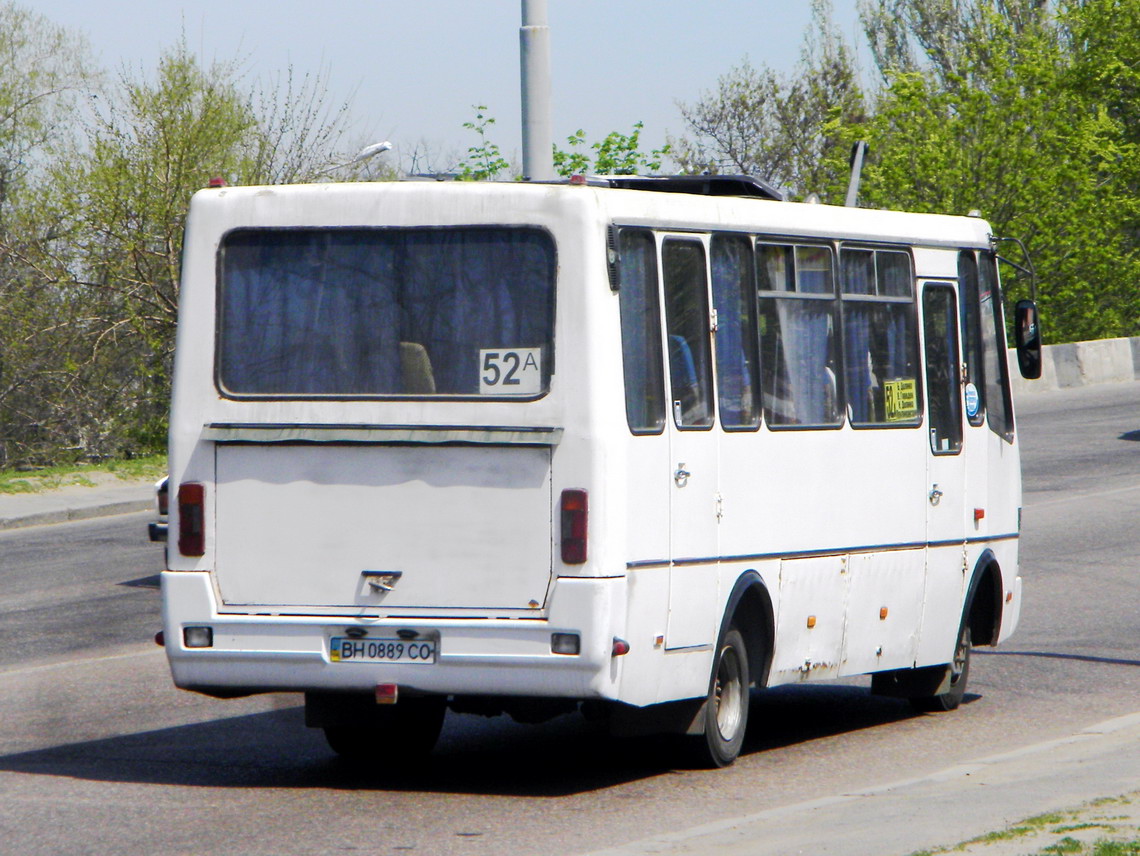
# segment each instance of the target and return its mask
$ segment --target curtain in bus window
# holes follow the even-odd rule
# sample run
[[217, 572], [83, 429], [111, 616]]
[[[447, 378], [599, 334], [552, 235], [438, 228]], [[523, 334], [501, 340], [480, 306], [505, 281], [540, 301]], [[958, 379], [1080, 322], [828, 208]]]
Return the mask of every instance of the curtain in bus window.
[[900, 252], [844, 249], [841, 254], [844, 339], [844, 382], [849, 419], [854, 425], [893, 424], [915, 421], [920, 415], [917, 372], [917, 337], [913, 299], [913, 284], [909, 256]]
[[399, 323], [375, 324], [376, 317], [390, 318], [400, 310], [389, 269], [360, 248], [345, 252], [344, 237], [327, 232], [244, 232], [229, 236], [225, 246], [221, 319], [221, 380], [227, 391], [251, 394], [350, 394], [392, 389], [397, 384]]
[[913, 421], [919, 417], [917, 371], [917, 338], [913, 304], [895, 302], [845, 301], [843, 308], [845, 355], [845, 379], [849, 419], [856, 424], [890, 424]]
[[664, 388], [655, 244], [652, 234], [644, 231], [623, 230], [620, 237], [619, 304], [627, 423], [634, 433], [660, 432], [664, 426]]
[[843, 312], [844, 346], [844, 376], [849, 420], [853, 423], [867, 423], [882, 421], [882, 382], [872, 371], [871, 342], [873, 320], [871, 306], [854, 303], [846, 299], [848, 295], [869, 295], [874, 293], [875, 278], [874, 267], [874, 253], [870, 251], [844, 249], [841, 253], [841, 280], [844, 297]]
[[[232, 394], [296, 396], [327, 395], [337, 396], [535, 394], [548, 389], [553, 351], [554, 250], [548, 236], [535, 230], [492, 228], [455, 229], [338, 229], [240, 230], [227, 236], [222, 251], [218, 372], [221, 388]], [[487, 388], [481, 374], [485, 355], [509, 352], [529, 374], [519, 388]]]
[[763, 395], [766, 418], [773, 425], [825, 425], [838, 423], [835, 340], [832, 301], [807, 298], [765, 298], [761, 298]]
[[756, 340], [757, 330], [754, 308], [753, 264], [750, 241], [745, 238], [714, 236], [711, 245], [712, 294], [717, 317], [715, 344], [718, 398], [722, 428], [758, 428], [760, 420], [760, 401], [757, 389], [759, 379], [756, 367], [758, 358]]

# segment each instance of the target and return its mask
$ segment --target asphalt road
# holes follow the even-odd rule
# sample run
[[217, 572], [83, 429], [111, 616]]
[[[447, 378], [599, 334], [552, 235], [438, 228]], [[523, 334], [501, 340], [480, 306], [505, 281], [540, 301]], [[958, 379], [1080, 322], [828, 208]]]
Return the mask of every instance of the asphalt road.
[[450, 713], [440, 745], [424, 769], [395, 779], [346, 767], [332, 757], [319, 734], [304, 729], [297, 696], [282, 695], [223, 702], [174, 690], [161, 652], [149, 640], [158, 626], [158, 594], [146, 584], [161, 565], [161, 551], [144, 541], [145, 514], [0, 534], [0, 853], [280, 853], [571, 854], [599, 850], [661, 833], [927, 774], [979, 757], [1069, 735], [1094, 723], [1140, 710], [1140, 604], [1135, 577], [1140, 564], [1140, 387], [1138, 383], [1032, 396], [1019, 409], [1026, 486], [1022, 554], [1026, 589], [1021, 628], [1000, 650], [981, 649], [974, 660], [967, 704], [948, 716], [914, 716], [905, 702], [868, 696], [865, 682], [780, 689], [755, 695], [744, 756], [731, 769], [715, 772], [674, 769], [657, 740], [611, 742], [576, 716], [535, 727]]

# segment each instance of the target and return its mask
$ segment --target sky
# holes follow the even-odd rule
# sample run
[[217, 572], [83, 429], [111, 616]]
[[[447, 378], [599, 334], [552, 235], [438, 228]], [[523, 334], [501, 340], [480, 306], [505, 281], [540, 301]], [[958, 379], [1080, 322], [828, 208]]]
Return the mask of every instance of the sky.
[[[18, 0], [21, 4], [85, 36], [100, 66], [112, 73], [125, 68], [151, 73], [161, 53], [184, 36], [189, 49], [205, 63], [236, 60], [252, 81], [269, 80], [291, 68], [295, 77], [320, 74], [330, 102], [350, 101], [352, 122], [344, 146], [349, 153], [371, 142], [388, 139], [404, 156], [417, 146], [440, 156], [463, 154], [478, 138], [462, 124], [474, 120], [474, 105], [486, 105], [495, 122], [488, 134], [510, 160], [521, 161], [519, 54], [521, 0], [201, 0]], [[645, 152], [686, 131], [676, 102], [691, 103], [716, 87], [717, 78], [745, 60], [783, 72], [794, 70], [810, 18], [810, 0], [547, 0], [551, 44], [552, 124], [556, 144], [581, 127], [592, 142], [615, 130], [628, 134], [636, 121], [643, 121], [642, 148]], [[861, 48], [855, 0], [832, 0], [835, 24], [851, 44]]]

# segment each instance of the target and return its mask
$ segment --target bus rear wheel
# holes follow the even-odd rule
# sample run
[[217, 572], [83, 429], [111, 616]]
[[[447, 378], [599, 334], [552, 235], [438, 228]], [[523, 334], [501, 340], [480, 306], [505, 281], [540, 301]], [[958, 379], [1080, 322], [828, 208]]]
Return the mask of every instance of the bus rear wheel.
[[366, 722], [349, 725], [330, 725], [323, 728], [326, 740], [335, 753], [348, 761], [386, 766], [404, 766], [421, 760], [432, 751], [441, 732], [447, 707], [446, 696], [426, 698], [411, 698], [390, 706], [377, 706]]
[[741, 750], [748, 722], [749, 702], [749, 668], [747, 651], [743, 637], [735, 627], [731, 627], [720, 642], [714, 662], [706, 702], [702, 713], [703, 723], [702, 733], [693, 737], [698, 759], [702, 766], [723, 767], [733, 764]]

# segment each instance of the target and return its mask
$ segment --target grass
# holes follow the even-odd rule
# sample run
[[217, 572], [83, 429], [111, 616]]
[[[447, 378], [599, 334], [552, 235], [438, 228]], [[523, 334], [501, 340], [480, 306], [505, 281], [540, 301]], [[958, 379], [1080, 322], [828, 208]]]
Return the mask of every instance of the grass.
[[166, 473], [167, 464], [165, 454], [146, 457], [105, 461], [89, 464], [73, 464], [39, 468], [32, 470], [0, 470], [0, 494], [36, 493], [68, 486], [90, 486], [118, 479], [125, 481], [156, 480]]
[[1140, 839], [1129, 842], [1123, 842], [1101, 841], [1096, 842], [1090, 856], [1140, 856]]
[[[994, 852], [1007, 853], [1010, 842], [1042, 835], [1058, 837], [1045, 845], [1038, 836], [1033, 843], [1040, 849], [1029, 850], [1030, 841], [1014, 846], [1027, 848], [1016, 852], [1025, 856], [1140, 856], [1140, 839], [1133, 838], [1137, 830], [1133, 816], [1108, 817], [1114, 804], [1124, 805], [1132, 803], [1130, 798], [1118, 797], [1099, 800], [1080, 809], [1061, 813], [1047, 813], [1025, 819], [1003, 830], [993, 832], [954, 846], [916, 852], [910, 856], [941, 856], [956, 853], [984, 854], [990, 852], [989, 845], [1006, 845], [995, 848]], [[1104, 836], [1094, 841], [1081, 841], [1069, 834], [1084, 832], [1095, 829]]]

